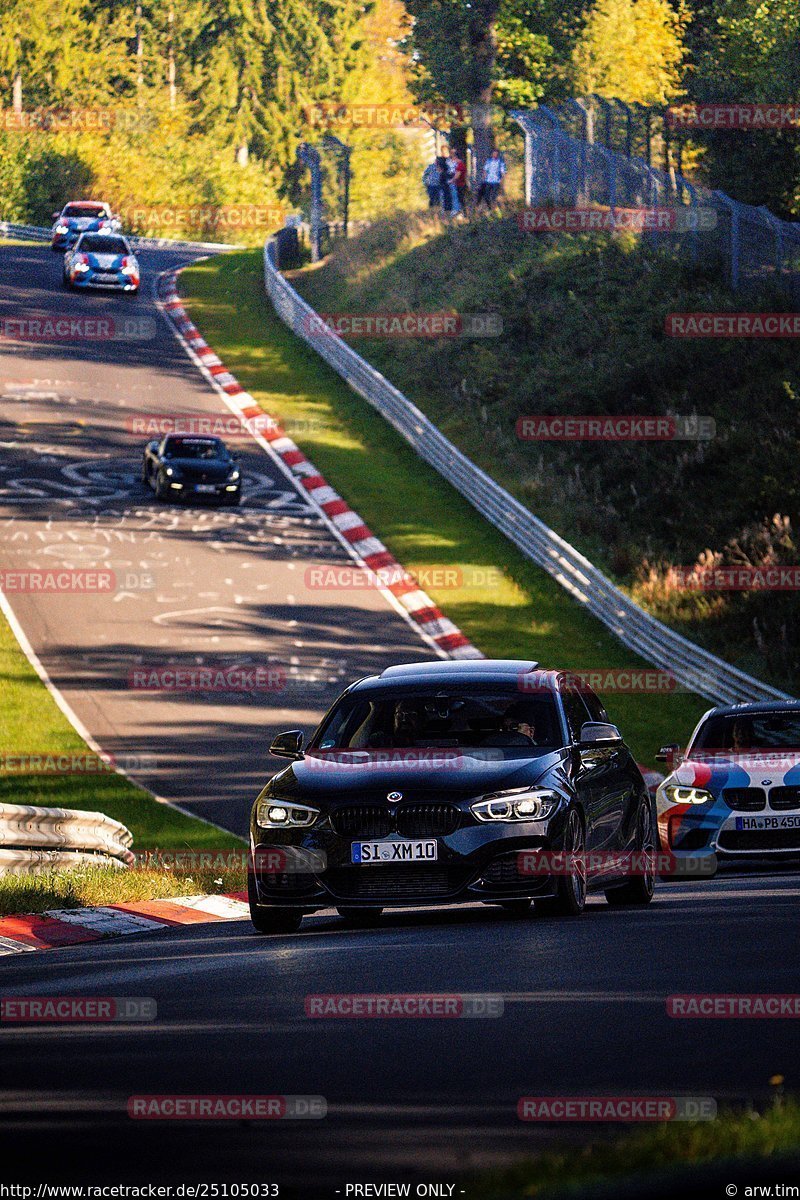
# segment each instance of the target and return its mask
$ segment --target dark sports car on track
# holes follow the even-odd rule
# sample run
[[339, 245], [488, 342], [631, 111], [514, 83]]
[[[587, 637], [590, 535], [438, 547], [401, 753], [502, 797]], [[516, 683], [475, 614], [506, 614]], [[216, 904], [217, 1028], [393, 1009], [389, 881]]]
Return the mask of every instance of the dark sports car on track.
[[236, 460], [220, 438], [169, 434], [160, 441], [152, 440], [145, 446], [142, 470], [142, 481], [153, 489], [158, 500], [210, 499], [226, 505], [239, 505], [241, 498], [241, 472]]
[[[282, 733], [272, 742], [271, 753], [293, 760], [260, 793], [252, 810], [248, 886], [252, 920], [259, 933], [294, 932], [305, 913], [332, 906], [353, 923], [370, 924], [388, 907], [483, 901], [522, 915], [534, 901], [549, 910], [575, 916], [584, 909], [587, 891], [603, 890], [611, 904], [648, 904], [654, 891], [654, 811], [641, 772], [596, 695], [567, 673], [540, 669], [536, 663], [510, 660], [436, 661], [391, 667], [348, 687], [328, 712], [304, 750], [302, 731]], [[629, 869], [632, 858], [646, 864], [639, 872]]]

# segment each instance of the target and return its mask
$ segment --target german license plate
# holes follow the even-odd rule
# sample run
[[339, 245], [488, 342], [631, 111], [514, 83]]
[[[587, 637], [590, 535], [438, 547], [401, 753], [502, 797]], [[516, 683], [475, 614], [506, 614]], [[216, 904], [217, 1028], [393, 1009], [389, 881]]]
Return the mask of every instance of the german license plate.
[[398, 864], [426, 862], [436, 862], [438, 855], [438, 846], [436, 840], [408, 840], [404, 841], [377, 841], [352, 843], [351, 852], [351, 859], [354, 864], [381, 864], [385, 863]]
[[212, 493], [216, 491], [216, 486], [211, 484], [196, 484], [196, 492], [207, 493]]
[[736, 818], [736, 831], [800, 829], [800, 813], [790, 815], [764, 815]]

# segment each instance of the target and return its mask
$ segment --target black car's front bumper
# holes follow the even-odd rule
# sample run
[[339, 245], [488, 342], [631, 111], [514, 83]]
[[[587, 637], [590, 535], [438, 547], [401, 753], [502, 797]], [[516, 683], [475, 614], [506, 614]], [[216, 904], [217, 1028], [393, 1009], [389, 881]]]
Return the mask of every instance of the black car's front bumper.
[[[535, 850], [558, 852], [562, 849], [566, 807], [546, 821], [469, 823], [448, 836], [404, 838], [344, 838], [321, 826], [309, 831], [279, 831], [251, 827], [252, 869], [259, 902], [265, 906], [298, 907], [309, 913], [324, 907], [401, 907], [549, 897], [555, 893], [557, 878], [525, 869], [522, 853]], [[350, 860], [353, 841], [436, 841], [438, 858], [432, 863], [404, 863], [356, 864]], [[302, 871], [289, 848], [310, 856], [321, 856], [325, 870]], [[289, 869], [276, 869], [285, 864]]]

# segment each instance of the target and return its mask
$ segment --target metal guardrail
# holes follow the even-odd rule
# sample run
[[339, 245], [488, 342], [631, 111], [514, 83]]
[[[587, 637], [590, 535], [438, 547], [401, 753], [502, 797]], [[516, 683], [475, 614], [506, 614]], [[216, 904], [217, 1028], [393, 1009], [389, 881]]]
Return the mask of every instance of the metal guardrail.
[[[125, 234], [123, 230], [121, 236], [125, 237], [132, 246], [143, 249], [184, 249], [190, 251], [201, 251], [210, 252], [236, 249], [234, 245], [226, 243], [185, 241], [176, 239], [148, 238]], [[13, 237], [36, 241], [50, 241], [52, 233], [50, 228], [16, 224], [0, 221], [0, 236]]]
[[133, 841], [132, 834], [125, 826], [102, 813], [11, 804], [0, 804], [0, 873], [31, 872], [86, 863], [123, 868], [132, 865], [134, 857], [130, 848]]
[[269, 238], [264, 246], [264, 277], [266, 290], [278, 315], [291, 330], [317, 352], [361, 397], [374, 407], [415, 450], [528, 558], [538, 564], [624, 644], [650, 663], [670, 673], [680, 685], [718, 704], [789, 698], [786, 694], [752, 677], [691, 642], [642, 609], [576, 549], [559, 536], [456, 448], [410, 400], [336, 335], [330, 332], [316, 313], [277, 270], [274, 239]]

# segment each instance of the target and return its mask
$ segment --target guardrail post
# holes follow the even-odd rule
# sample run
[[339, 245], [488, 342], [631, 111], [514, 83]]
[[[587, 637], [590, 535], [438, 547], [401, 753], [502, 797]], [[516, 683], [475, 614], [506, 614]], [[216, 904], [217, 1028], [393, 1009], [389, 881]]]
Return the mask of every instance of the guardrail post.
[[723, 192], [715, 190], [712, 194], [725, 206], [729, 213], [731, 226], [730, 233], [730, 285], [733, 291], [738, 290], [740, 279], [740, 224], [737, 204]]
[[605, 117], [604, 123], [605, 129], [605, 134], [604, 143], [607, 150], [612, 149], [612, 119], [613, 107], [611, 102], [598, 94], [593, 93], [592, 98], [596, 100], [600, 104], [604, 111]]
[[317, 262], [321, 256], [322, 222], [322, 172], [320, 156], [317, 150], [307, 143], [301, 143], [297, 153], [298, 160], [308, 167], [311, 175], [311, 202], [310, 213], [311, 247], [312, 261]]
[[322, 139], [322, 145], [332, 150], [337, 157], [339, 172], [339, 180], [342, 190], [342, 221], [344, 238], [348, 239], [351, 170], [350, 163], [352, 148], [331, 134], [325, 134]]

